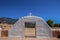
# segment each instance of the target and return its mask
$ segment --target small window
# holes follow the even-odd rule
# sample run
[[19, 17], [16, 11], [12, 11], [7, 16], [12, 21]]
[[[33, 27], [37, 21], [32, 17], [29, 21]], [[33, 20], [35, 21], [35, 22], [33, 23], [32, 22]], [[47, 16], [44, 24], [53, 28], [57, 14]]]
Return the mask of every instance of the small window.
[[6, 27], [5, 25], [4, 27]]
[[35, 24], [37, 23], [34, 22], [25, 22], [25, 27], [28, 28], [35, 28]]

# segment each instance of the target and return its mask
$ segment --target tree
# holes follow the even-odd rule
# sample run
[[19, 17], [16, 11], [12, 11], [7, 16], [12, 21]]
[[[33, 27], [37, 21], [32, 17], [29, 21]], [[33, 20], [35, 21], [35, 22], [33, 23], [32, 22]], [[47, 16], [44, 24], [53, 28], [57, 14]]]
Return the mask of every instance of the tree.
[[60, 28], [60, 24], [54, 24], [54, 27], [56, 27]]
[[54, 23], [53, 20], [49, 19], [51, 20], [48, 20], [47, 22], [50, 27], [54, 27]]

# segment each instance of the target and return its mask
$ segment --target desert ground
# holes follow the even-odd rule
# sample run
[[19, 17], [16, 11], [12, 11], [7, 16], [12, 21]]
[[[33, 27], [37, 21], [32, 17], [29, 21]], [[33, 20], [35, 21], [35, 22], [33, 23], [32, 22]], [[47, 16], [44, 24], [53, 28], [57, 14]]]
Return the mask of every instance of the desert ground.
[[56, 38], [26, 38], [14, 37], [4, 37], [0, 38], [0, 40], [60, 40], [60, 39]]

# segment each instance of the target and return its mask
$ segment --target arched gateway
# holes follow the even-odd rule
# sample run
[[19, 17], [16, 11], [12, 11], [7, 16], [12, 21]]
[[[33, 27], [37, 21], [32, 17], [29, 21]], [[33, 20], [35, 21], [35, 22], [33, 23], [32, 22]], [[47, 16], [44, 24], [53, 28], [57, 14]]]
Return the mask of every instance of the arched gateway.
[[47, 23], [40, 17], [34, 16], [25, 16], [23, 17], [17, 21], [14, 25], [12, 25], [10, 30], [9, 31], [9, 37], [34, 37], [38, 38], [43, 37], [52, 37], [52, 33], [51, 29]]

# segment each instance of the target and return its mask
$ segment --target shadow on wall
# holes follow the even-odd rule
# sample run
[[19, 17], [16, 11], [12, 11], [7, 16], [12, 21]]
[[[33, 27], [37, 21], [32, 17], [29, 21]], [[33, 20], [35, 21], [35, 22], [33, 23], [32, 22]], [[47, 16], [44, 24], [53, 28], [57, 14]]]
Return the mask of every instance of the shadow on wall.
[[60, 38], [60, 31], [58, 30], [52, 30], [53, 36], [53, 37]]
[[60, 31], [59, 33], [57, 38], [60, 38]]

